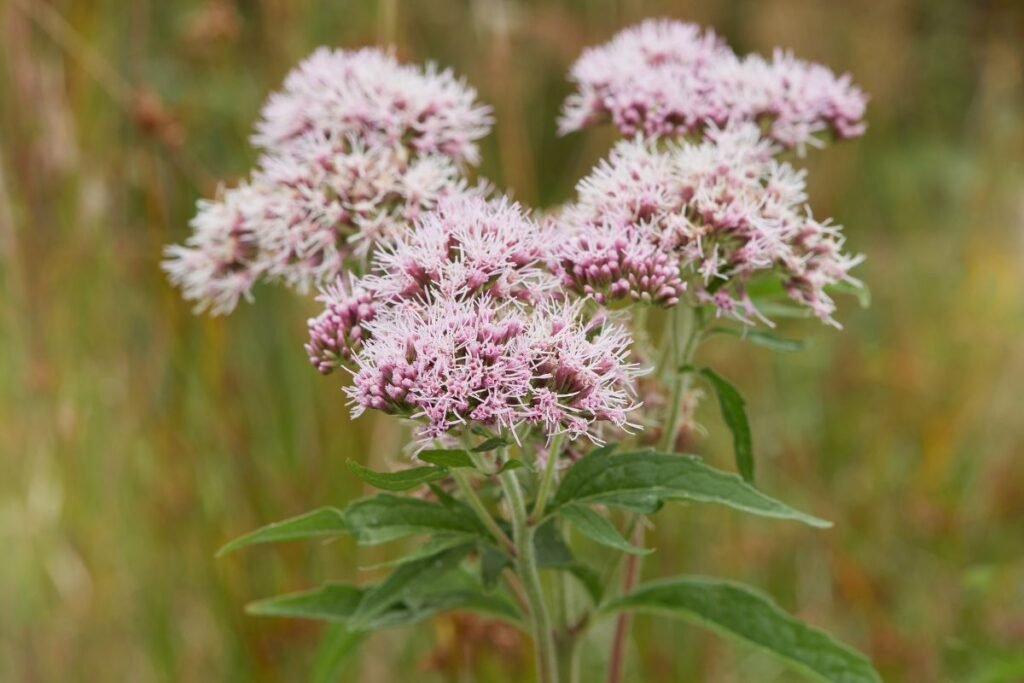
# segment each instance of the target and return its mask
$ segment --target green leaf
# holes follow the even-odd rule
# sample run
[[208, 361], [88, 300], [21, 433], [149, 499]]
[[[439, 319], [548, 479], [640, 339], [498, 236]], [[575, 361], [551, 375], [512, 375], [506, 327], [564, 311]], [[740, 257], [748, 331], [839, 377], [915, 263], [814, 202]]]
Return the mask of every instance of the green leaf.
[[551, 511], [570, 503], [599, 503], [622, 506], [623, 499], [633, 505], [637, 501], [689, 500], [722, 504], [736, 509], [767, 517], [796, 520], [817, 527], [829, 527], [830, 523], [798, 511], [760, 492], [735, 475], [712, 468], [695, 456], [676, 454], [661, 454], [647, 451], [606, 456], [586, 456], [573, 465], [564, 477], [553, 500]]
[[499, 469], [494, 473], [495, 475], [520, 468], [527, 467], [523, 461], [516, 459], [509, 459], [503, 463]]
[[469, 544], [475, 544], [479, 540], [477, 535], [461, 534], [440, 534], [416, 545], [416, 547], [395, 559], [371, 565], [361, 567], [362, 570], [366, 571], [396, 566], [436, 555], [443, 551]]
[[704, 577], [681, 577], [641, 585], [630, 594], [613, 600], [602, 609], [605, 613], [620, 610], [636, 610], [682, 617], [708, 627], [724, 635], [753, 644], [820, 680], [832, 683], [881, 683], [881, 679], [865, 656], [835, 641], [823, 631], [805, 624], [784, 611], [768, 596], [752, 588], [730, 581]]
[[708, 367], [704, 367], [699, 372], [708, 379], [713, 386], [717, 394], [722, 415], [733, 436], [734, 454], [737, 468], [744, 480], [748, 482], [753, 482], [754, 476], [754, 463], [752, 449], [752, 438], [746, 412], [744, 400], [738, 390], [727, 380]]
[[498, 437], [491, 437], [472, 449], [472, 452], [479, 453], [490, 451], [500, 448], [509, 444], [508, 440]]
[[475, 544], [463, 545], [448, 549], [423, 558], [403, 563], [396, 568], [388, 577], [365, 593], [351, 621], [351, 626], [358, 629], [366, 628], [393, 605], [408, 597], [425, 593], [424, 588], [432, 585], [439, 577], [455, 568], [473, 548]]
[[316, 537], [335, 536], [347, 533], [349, 530], [342, 512], [336, 508], [325, 507], [291, 518], [270, 524], [240, 537], [223, 546], [216, 555], [222, 556], [239, 548], [255, 544], [304, 539]]
[[735, 337], [775, 351], [786, 352], [802, 351], [807, 345], [801, 340], [784, 338], [767, 331], [745, 327], [741, 329], [726, 327], [716, 327], [706, 332], [704, 336], [710, 336], [716, 334], [723, 334]]
[[330, 624], [322, 635], [315, 654], [311, 679], [313, 683], [337, 683], [345, 669], [348, 662], [368, 635], [364, 632], [350, 630], [342, 624]]
[[418, 458], [423, 461], [447, 468], [476, 468], [468, 452], [460, 449], [427, 449], [417, 454]]
[[857, 283], [842, 281], [826, 286], [826, 292], [830, 294], [836, 293], [852, 295], [856, 297], [860, 306], [866, 308], [870, 307], [871, 301], [871, 292], [867, 285], [863, 283]]
[[629, 543], [609, 520], [588, 507], [581, 505], [566, 505], [559, 509], [559, 514], [585, 536], [598, 543], [626, 553], [643, 555], [650, 554], [652, 550], [635, 546]]
[[566, 571], [573, 575], [585, 588], [595, 603], [599, 603], [603, 595], [603, 586], [600, 576], [592, 569], [584, 563], [576, 559], [560, 533], [554, 519], [549, 520], [538, 526], [534, 533], [534, 545], [536, 552], [537, 565], [539, 569], [553, 569]]
[[321, 620], [339, 623], [347, 623], [355, 613], [364, 593], [362, 589], [346, 584], [328, 584], [315, 589], [287, 594], [253, 602], [246, 606], [247, 613], [260, 616], [292, 617]]
[[349, 467], [364, 481], [377, 488], [390, 491], [403, 491], [446, 477], [448, 472], [442, 468], [430, 466], [419, 467], [396, 472], [380, 473], [365, 467], [354, 461], [348, 460]]
[[344, 511], [344, 517], [353, 536], [362, 544], [373, 545], [412, 535], [442, 533], [464, 534], [486, 536], [486, 532], [472, 511], [463, 504], [444, 505], [426, 500], [389, 494], [379, 494], [375, 496], [354, 501]]
[[[422, 593], [410, 593], [403, 602], [396, 603], [366, 624], [366, 631], [414, 623], [443, 611], [455, 609], [471, 610], [499, 617], [519, 625], [521, 617], [514, 605], [500, 595], [486, 595], [463, 579], [455, 584], [449, 579], [422, 588]], [[303, 618], [348, 624], [355, 614], [363, 597], [368, 591], [346, 584], [329, 584], [312, 590], [289, 594], [250, 603], [245, 610], [250, 614], [260, 616]]]

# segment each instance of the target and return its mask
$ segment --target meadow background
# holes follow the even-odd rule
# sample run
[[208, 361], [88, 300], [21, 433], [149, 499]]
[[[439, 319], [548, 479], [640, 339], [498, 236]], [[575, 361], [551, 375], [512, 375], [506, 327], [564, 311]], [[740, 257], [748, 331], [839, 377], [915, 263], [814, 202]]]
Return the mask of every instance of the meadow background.
[[[320, 44], [349, 47], [390, 41], [404, 60], [435, 60], [464, 74], [496, 112], [497, 126], [483, 144], [482, 174], [537, 207], [561, 202], [615, 138], [609, 129], [557, 138], [553, 118], [569, 87], [563, 76], [581, 49], [646, 16], [672, 16], [711, 25], [742, 52], [782, 46], [852, 74], [871, 95], [868, 136], [807, 157], [815, 213], [845, 224], [851, 247], [870, 256], [858, 272], [874, 293], [870, 309], [845, 301], [842, 333], [810, 322], [787, 323], [785, 333], [810, 337], [809, 350], [779, 355], [722, 338], [709, 357], [746, 392], [764, 489], [838, 524], [830, 532], [760, 520], [712, 507], [671, 507], [658, 515], [649, 576], [685, 571], [734, 577], [761, 586], [786, 606], [871, 654], [888, 682], [1024, 682], [1024, 61], [1024, 3], [1013, 0], [733, 0], [725, 2], [455, 0], [0, 0], [0, 681], [264, 682], [305, 680], [316, 658], [320, 624], [246, 617], [245, 602], [330, 579], [359, 579], [358, 567], [383, 559], [381, 549], [357, 550], [347, 541], [259, 548], [215, 561], [216, 548], [245, 530], [321, 505], [342, 503], [363, 491], [345, 459], [385, 463], [398, 457], [401, 433], [388, 418], [350, 422], [336, 375], [324, 380], [308, 366], [301, 344], [312, 304], [267, 287], [229, 318], [194, 317], [157, 268], [163, 244], [184, 239], [196, 199], [244, 175], [255, 159], [247, 139], [262, 100], [298, 60]], [[525, 681], [531, 676], [521, 641], [473, 619], [442, 617], [425, 626], [374, 635], [342, 681]], [[673, 621], [642, 618], [631, 681], [797, 681], [763, 656]], [[729, 468], [730, 444], [713, 404], [699, 414], [712, 436], [695, 440], [696, 451]]]

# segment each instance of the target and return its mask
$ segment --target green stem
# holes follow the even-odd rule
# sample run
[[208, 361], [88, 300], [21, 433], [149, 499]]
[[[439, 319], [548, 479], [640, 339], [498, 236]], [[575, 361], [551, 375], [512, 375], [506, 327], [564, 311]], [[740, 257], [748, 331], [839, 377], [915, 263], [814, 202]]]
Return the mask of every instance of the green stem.
[[[690, 365], [703, 327], [699, 311], [686, 305], [676, 305], [671, 311], [666, 349], [659, 372], [670, 376], [671, 395], [667, 408], [666, 423], [658, 449], [663, 452], [673, 452], [681, 423], [682, 403], [691, 383]], [[624, 612], [618, 616], [613, 636], [607, 681], [611, 683], [619, 683], [623, 680], [626, 642], [629, 636], [631, 621], [630, 613]], [[621, 593], [627, 594], [635, 588], [641, 574], [641, 556], [629, 555], [625, 561]], [[643, 548], [645, 531], [638, 518], [633, 519], [632, 543]]]
[[516, 552], [515, 544], [499, 526], [474, 489], [466, 474], [460, 468], [454, 468], [451, 472], [460, 491], [468, 503], [491, 534], [500, 544], [502, 548], [514, 556]]
[[522, 491], [515, 472], [504, 472], [498, 477], [511, 509], [513, 536], [517, 551], [516, 563], [518, 573], [522, 581], [530, 611], [533, 636], [535, 644], [538, 683], [558, 683], [559, 678], [553, 633], [538, 570], [534, 542], [534, 528], [528, 523], [526, 506]]
[[542, 518], [545, 508], [554, 480], [554, 476], [564, 437], [564, 433], [554, 435], [549, 445], [546, 466], [539, 487], [530, 519], [531, 523], [535, 523]]

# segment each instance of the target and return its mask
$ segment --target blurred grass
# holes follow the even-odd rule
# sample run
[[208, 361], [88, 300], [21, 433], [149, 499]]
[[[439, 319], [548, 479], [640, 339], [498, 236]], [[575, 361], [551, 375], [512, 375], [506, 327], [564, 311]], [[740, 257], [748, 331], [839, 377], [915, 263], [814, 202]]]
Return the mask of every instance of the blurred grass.
[[[713, 2], [446, 0], [423, 2], [232, 1], [0, 0], [0, 549], [0, 681], [297, 681], [310, 671], [319, 625], [245, 617], [245, 601], [331, 578], [353, 578], [382, 551], [356, 551], [347, 540], [326, 546], [289, 545], [213, 560], [220, 543], [251, 527], [361, 492], [343, 461], [393, 458], [402, 440], [393, 422], [369, 418], [350, 424], [337, 384], [309, 371], [300, 344], [310, 307], [285, 292], [268, 290], [228, 320], [193, 317], [157, 270], [162, 244], [183, 239], [196, 198], [244, 174], [254, 159], [246, 139], [260, 103], [294, 63], [318, 44], [353, 46], [393, 39], [402, 57], [450, 65], [469, 79], [497, 112], [497, 129], [485, 142], [483, 174], [525, 201], [545, 206], [562, 200], [613, 139], [609, 130], [557, 138], [553, 123], [568, 66], [584, 47], [645, 16], [670, 15], [713, 25], [741, 52], [780, 45], [853, 74], [872, 95], [869, 136], [809, 157], [813, 205], [846, 225], [851, 247], [870, 256], [859, 272], [874, 291], [870, 310], [847, 301], [842, 334], [804, 322], [785, 331], [813, 339], [809, 351], [775, 356], [724, 339], [708, 356], [748, 395], [764, 488], [838, 523], [829, 533], [744, 518], [713, 508], [677, 508], [660, 513], [649, 575], [689, 571], [736, 577], [769, 589], [784, 604], [871, 653], [889, 681], [1024, 681], [1024, 430], [1019, 395], [1024, 375], [1024, 7], [1015, 1], [871, 0], [855, 3], [778, 0]], [[375, 635], [348, 681], [462, 681], [470, 648], [480, 681], [523, 680], [521, 643], [477, 624], [442, 618], [430, 628]], [[796, 681], [759, 655], [673, 622], [644, 619], [633, 680]], [[713, 433], [698, 449], [725, 466], [729, 447], [712, 404], [700, 414]], [[588, 659], [600, 659], [603, 644], [594, 641]]]

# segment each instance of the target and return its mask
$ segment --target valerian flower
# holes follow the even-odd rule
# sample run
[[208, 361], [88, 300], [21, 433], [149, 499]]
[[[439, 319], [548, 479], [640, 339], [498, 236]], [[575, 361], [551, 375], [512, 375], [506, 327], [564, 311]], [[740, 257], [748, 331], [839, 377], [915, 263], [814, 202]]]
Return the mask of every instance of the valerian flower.
[[566, 432], [574, 438], [586, 434], [598, 439], [603, 422], [628, 429], [628, 413], [635, 407], [633, 381], [639, 370], [628, 361], [630, 338], [625, 329], [612, 324], [596, 325], [585, 323], [580, 310], [582, 303], [548, 302], [530, 309], [487, 297], [465, 299], [437, 298], [428, 302], [406, 301], [385, 310], [366, 325], [370, 338], [356, 355], [353, 385], [344, 389], [352, 400], [354, 417], [370, 408], [423, 421], [419, 435], [427, 441], [476, 425], [514, 432], [523, 425], [535, 425], [548, 435]]
[[824, 66], [803, 61], [778, 49], [770, 61], [756, 55], [739, 58], [715, 33], [692, 24], [666, 20], [649, 20], [620, 32], [606, 44], [585, 50], [569, 73], [578, 90], [566, 100], [558, 126], [564, 134], [610, 120], [623, 134], [662, 138], [677, 138], [742, 121], [766, 123], [766, 134], [779, 144], [802, 152], [807, 145], [821, 145], [818, 135], [827, 131], [841, 139], [863, 134], [866, 97], [847, 75], [837, 76]]
[[[709, 130], [704, 141], [663, 146], [642, 139], [620, 142], [606, 160], [578, 185], [578, 199], [560, 214], [561, 237], [551, 260], [565, 284], [602, 302], [628, 297], [671, 305], [683, 289], [666, 268], [676, 264], [692, 303], [712, 303], [719, 311], [749, 323], [761, 316], [746, 293], [745, 285], [758, 275], [777, 275], [790, 296], [823, 320], [835, 324], [831, 316], [835, 306], [825, 288], [843, 281], [856, 282], [848, 273], [861, 259], [844, 253], [841, 228], [814, 219], [806, 207], [805, 173], [776, 158], [777, 148], [762, 137], [756, 124], [743, 125]], [[630, 271], [614, 259], [618, 249], [645, 243], [652, 245], [641, 273], [653, 273], [646, 282], [664, 288], [662, 296], [639, 297], [629, 277], [613, 281], [613, 275]], [[583, 249], [594, 243], [602, 248]]]
[[249, 183], [222, 192], [217, 201], [201, 201], [187, 245], [169, 247], [164, 267], [187, 298], [197, 301], [197, 309], [220, 313], [231, 312], [240, 297], [250, 297], [252, 284], [261, 280], [280, 282], [302, 293], [335, 280], [347, 267], [363, 263], [377, 246], [390, 243], [407, 230], [410, 223], [448, 196], [485, 194], [485, 186], [469, 186], [459, 164], [477, 161], [476, 140], [487, 132], [490, 124], [488, 109], [475, 104], [475, 92], [446, 71], [401, 65], [391, 56], [374, 49], [354, 52], [319, 50], [287, 77], [284, 90], [269, 99], [253, 140], [265, 150]]

